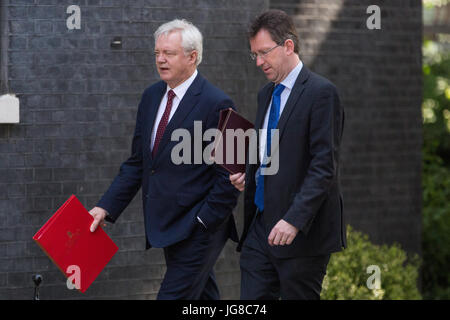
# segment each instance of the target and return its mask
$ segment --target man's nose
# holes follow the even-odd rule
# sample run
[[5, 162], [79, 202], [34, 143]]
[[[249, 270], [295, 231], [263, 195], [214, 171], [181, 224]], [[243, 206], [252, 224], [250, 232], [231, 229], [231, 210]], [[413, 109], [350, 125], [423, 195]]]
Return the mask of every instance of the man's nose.
[[258, 55], [256, 58], [256, 66], [259, 67], [264, 63], [264, 59]]
[[156, 62], [158, 63], [162, 63], [166, 62], [165, 57], [163, 54], [160, 54], [156, 56]]

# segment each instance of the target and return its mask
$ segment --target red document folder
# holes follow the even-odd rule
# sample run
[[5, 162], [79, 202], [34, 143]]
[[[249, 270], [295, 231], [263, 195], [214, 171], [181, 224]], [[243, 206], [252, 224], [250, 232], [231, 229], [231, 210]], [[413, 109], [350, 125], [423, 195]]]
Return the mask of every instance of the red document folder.
[[[223, 167], [232, 174], [240, 172], [245, 173], [245, 162], [247, 161], [250, 139], [238, 135], [240, 139], [244, 139], [245, 152], [238, 148], [239, 146], [237, 138], [234, 138], [234, 142], [227, 139], [226, 129], [230, 129], [235, 130], [242, 129], [244, 133], [249, 129], [253, 129], [254, 125], [249, 121], [230, 108], [220, 111], [218, 127], [221, 133], [216, 142], [213, 153], [212, 153], [216, 160], [216, 163]], [[234, 157], [229, 156], [231, 161], [227, 161], [227, 149], [229, 151], [234, 150]], [[217, 156], [219, 149], [222, 153], [222, 159], [219, 161]], [[234, 148], [230, 145], [233, 142]], [[244, 161], [240, 161], [243, 157]]]
[[66, 277], [70, 277], [73, 282], [76, 268], [79, 268], [80, 286], [79, 290], [84, 293], [89, 287], [117, 251], [118, 247], [114, 243], [100, 226], [92, 234], [90, 227], [94, 219], [73, 194], [41, 228], [33, 237], [36, 242], [63, 273]]

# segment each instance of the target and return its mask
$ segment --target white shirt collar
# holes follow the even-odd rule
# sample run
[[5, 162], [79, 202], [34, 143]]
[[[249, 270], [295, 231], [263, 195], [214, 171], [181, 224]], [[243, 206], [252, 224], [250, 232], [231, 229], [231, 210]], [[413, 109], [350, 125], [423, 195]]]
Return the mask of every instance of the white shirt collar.
[[287, 88], [291, 90], [295, 84], [296, 80], [302, 69], [303, 65], [302, 61], [300, 60], [296, 67], [293, 69], [291, 71], [288, 75], [281, 83], [282, 84]]
[[178, 99], [182, 100], [185, 94], [195, 79], [198, 73], [197, 69], [195, 69], [194, 73], [186, 80], [175, 88], [170, 88], [167, 84], [166, 95], [169, 90], [173, 90], [175, 94]]

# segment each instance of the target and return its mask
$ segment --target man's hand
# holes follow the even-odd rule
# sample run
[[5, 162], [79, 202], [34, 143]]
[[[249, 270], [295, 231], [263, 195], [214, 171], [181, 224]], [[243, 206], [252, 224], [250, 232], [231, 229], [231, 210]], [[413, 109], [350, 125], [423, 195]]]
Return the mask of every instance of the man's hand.
[[236, 173], [238, 174], [230, 175], [229, 178], [231, 182], [239, 191], [243, 191], [245, 188], [245, 173]]
[[94, 207], [94, 208], [89, 211], [89, 212], [93, 217], [94, 218], [94, 222], [91, 224], [90, 231], [93, 232], [97, 229], [98, 225], [101, 224], [103, 228], [104, 227], [107, 225], [104, 222], [104, 220], [107, 214], [107, 211], [99, 207]]
[[270, 246], [285, 245], [290, 245], [296, 236], [299, 230], [294, 226], [285, 221], [286, 220], [281, 219], [273, 228], [270, 233], [268, 238], [268, 242]]

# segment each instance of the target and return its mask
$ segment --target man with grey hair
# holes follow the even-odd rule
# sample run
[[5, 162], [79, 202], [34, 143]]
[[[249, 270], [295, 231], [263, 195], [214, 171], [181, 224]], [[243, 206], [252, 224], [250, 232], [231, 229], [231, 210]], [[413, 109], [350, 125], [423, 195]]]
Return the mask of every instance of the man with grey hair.
[[188, 130], [194, 137], [194, 121], [201, 121], [203, 131], [217, 127], [220, 110], [234, 106], [231, 99], [199, 74], [197, 68], [202, 59], [202, 35], [194, 25], [184, 20], [174, 20], [159, 27], [155, 34], [155, 51], [156, 67], [162, 81], [157, 82], [145, 90], [138, 108], [131, 155], [120, 167], [120, 171], [109, 188], [98, 203], [90, 212], [94, 219], [91, 229], [92, 233], [105, 220], [114, 223], [142, 186], [142, 195], [147, 249], [151, 247], [164, 248], [167, 269], [157, 299], [219, 299], [220, 297], [213, 270], [214, 265], [227, 239], [238, 240], [232, 209], [235, 207], [239, 193], [229, 181], [227, 172], [218, 165], [184, 163], [177, 165], [171, 159], [172, 149], [178, 142], [171, 139], [172, 133], [177, 129], [182, 128]]

